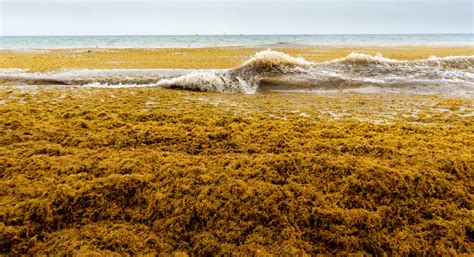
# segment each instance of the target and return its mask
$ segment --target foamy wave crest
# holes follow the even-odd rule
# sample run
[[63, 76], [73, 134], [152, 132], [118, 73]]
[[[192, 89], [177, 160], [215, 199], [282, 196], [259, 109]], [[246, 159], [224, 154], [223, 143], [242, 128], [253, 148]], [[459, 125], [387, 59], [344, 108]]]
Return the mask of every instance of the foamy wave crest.
[[372, 55], [354, 52], [346, 57], [327, 62], [329, 64], [356, 65], [384, 65], [401, 66], [399, 65], [408, 66], [415, 66], [438, 67], [456, 69], [468, 69], [474, 67], [474, 56], [454, 56], [440, 57], [432, 56], [427, 59], [423, 60], [408, 61], [402, 60], [398, 60], [387, 58], [380, 54]]
[[266, 50], [257, 53], [250, 59], [244, 63], [241, 67], [221, 72], [196, 72], [178, 77], [169, 79], [163, 79], [156, 84], [163, 87], [183, 89], [187, 90], [211, 92], [231, 92], [254, 93], [258, 88], [261, 74], [265, 72], [285, 73], [294, 72], [303, 72], [308, 68], [315, 64], [304, 59], [292, 57], [284, 53], [270, 50]]
[[381, 54], [371, 55], [361, 53], [353, 52], [346, 57], [338, 59], [335, 60], [330, 62], [335, 63], [358, 64], [381, 64], [396, 63], [397, 61], [392, 59], [383, 57]]
[[307, 61], [301, 57], [293, 57], [287, 54], [280, 52], [268, 49], [264, 51], [257, 52], [252, 58], [245, 62], [241, 68], [246, 67], [250, 67], [254, 69], [261, 70], [276, 70], [283, 71], [287, 69], [302, 68], [306, 68], [314, 65], [314, 63]]
[[454, 56], [440, 57], [432, 56], [425, 61], [421, 61], [427, 64], [432, 66], [436, 66], [444, 68], [463, 69], [473, 69], [474, 67], [474, 56]]

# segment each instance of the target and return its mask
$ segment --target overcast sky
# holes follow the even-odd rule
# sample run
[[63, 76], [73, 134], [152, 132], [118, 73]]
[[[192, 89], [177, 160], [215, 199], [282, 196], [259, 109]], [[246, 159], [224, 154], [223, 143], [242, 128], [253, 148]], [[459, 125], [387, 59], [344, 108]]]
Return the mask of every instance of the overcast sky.
[[98, 1], [74, 0], [0, 0], [0, 35], [140, 35], [225, 34], [365, 34], [388, 33], [473, 33], [473, 5], [471, 0], [326, 0], [291, 1], [287, 0], [274, 1], [264, 0], [257, 1], [231, 0], [212, 1], [208, 0], [189, 0], [185, 1], [145, 0], [138, 1], [124, 0], [104, 0]]

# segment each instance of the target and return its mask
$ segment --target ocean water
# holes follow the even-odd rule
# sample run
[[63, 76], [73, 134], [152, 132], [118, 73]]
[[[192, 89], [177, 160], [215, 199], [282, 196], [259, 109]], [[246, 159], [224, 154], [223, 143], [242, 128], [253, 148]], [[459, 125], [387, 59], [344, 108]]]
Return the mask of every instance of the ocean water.
[[69, 48], [172, 48], [178, 48], [220, 46], [247, 46], [286, 45], [335, 46], [344, 46], [359, 45], [374, 46], [397, 45], [419, 45], [452, 46], [474, 46], [474, 33], [468, 34], [432, 34], [368, 35], [204, 35], [182, 36], [0, 36], [0, 49], [46, 49]]
[[353, 53], [344, 58], [320, 63], [315, 63], [279, 52], [277, 46], [347, 46], [354, 45], [375, 46], [406, 45], [455, 46], [474, 46], [474, 34], [433, 34], [431, 35], [244, 35], [192, 36], [76, 36], [0, 37], [0, 49], [24, 51], [43, 49], [74, 48], [147, 48], [226, 46], [267, 46], [277, 51], [268, 50], [259, 52], [238, 68], [218, 70], [63, 70], [58, 72], [34, 73], [19, 69], [0, 69], [0, 82], [20, 86], [110, 87], [150, 87], [212, 92], [256, 93], [263, 92], [327, 92], [338, 91], [361, 92], [402, 92], [420, 94], [439, 94], [455, 96], [474, 97], [474, 56], [452, 56], [440, 58], [434, 56], [424, 60], [408, 61], [393, 60], [382, 56]]
[[121, 87], [150, 87], [197, 91], [229, 93], [245, 93], [250, 94], [268, 92], [338, 92], [383, 93], [438, 94], [460, 97], [474, 97], [474, 56], [466, 56], [432, 57], [425, 59], [413, 61], [403, 61], [386, 58], [382, 56], [353, 53], [344, 58], [318, 63], [308, 61], [300, 57], [296, 58], [281, 52], [270, 50], [266, 50], [257, 53], [238, 68], [217, 70], [145, 70], [66, 70], [50, 73], [32, 73], [19, 69], [0, 69], [0, 81], [18, 85], [92, 87], [114, 88]]

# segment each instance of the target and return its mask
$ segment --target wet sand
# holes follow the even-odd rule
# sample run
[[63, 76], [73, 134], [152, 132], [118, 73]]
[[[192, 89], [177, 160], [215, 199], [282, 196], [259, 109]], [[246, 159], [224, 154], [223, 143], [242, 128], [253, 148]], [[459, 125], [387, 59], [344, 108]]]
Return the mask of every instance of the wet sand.
[[[198, 69], [221, 68], [232, 68], [237, 67], [256, 53], [267, 48], [227, 47], [223, 48], [199, 48], [157, 49], [72, 49], [16, 51], [4, 50], [0, 51], [0, 68], [23, 68], [35, 72], [51, 71], [65, 69]], [[365, 53], [373, 55], [379, 53], [386, 57], [401, 60], [408, 60], [425, 59], [433, 55], [439, 57], [454, 55], [474, 55], [474, 47], [440, 47], [412, 46], [392, 47], [300, 47], [296, 48], [276, 47], [274, 49], [292, 56], [301, 56], [310, 61], [320, 62], [342, 58], [353, 52]]]

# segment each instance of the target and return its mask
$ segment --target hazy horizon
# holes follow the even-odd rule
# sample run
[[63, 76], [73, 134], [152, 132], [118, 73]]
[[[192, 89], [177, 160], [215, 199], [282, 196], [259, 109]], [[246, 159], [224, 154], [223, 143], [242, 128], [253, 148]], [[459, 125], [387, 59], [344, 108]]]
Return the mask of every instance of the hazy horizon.
[[30, 35], [26, 34], [16, 35], [0, 35], [4, 37], [80, 37], [84, 36], [91, 37], [100, 37], [107, 36], [114, 37], [139, 36], [144, 37], [148, 36], [152, 37], [161, 36], [165, 37], [170, 36], [176, 37], [201, 36], [293, 36], [291, 35], [298, 36], [352, 36], [350, 35], [359, 36], [381, 36], [385, 35], [389, 36], [394, 35], [418, 35], [422, 36], [439, 35], [474, 35], [474, 32], [462, 33], [453, 32], [453, 33], [448, 32], [444, 33], [316, 33], [312, 34], [308, 33], [296, 34], [283, 33], [279, 34], [266, 34], [262, 33], [258, 34], [247, 34], [243, 33], [237, 34], [202, 34], [198, 33], [192, 34], [63, 34], [51, 35], [47, 34], [41, 35]]
[[124, 35], [137, 36], [223, 35], [325, 35], [422, 34], [473, 34], [473, 13], [472, 2], [468, 0], [428, 0], [406, 1], [337, 0], [332, 2], [318, 0], [308, 1], [259, 1], [255, 2], [241, 1], [214, 1], [192, 0], [171, 2], [144, 0], [135, 2], [106, 0], [96, 1], [79, 0], [65, 1], [19, 0], [21, 1], [0, 0], [0, 35], [5, 36], [120, 36]]

